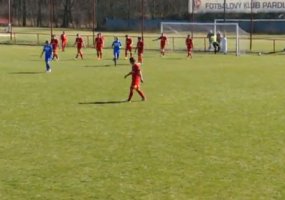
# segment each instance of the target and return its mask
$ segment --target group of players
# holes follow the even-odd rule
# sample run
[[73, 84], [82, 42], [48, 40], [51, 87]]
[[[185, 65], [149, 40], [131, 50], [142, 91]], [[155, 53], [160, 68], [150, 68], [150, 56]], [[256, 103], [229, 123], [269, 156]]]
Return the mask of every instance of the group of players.
[[[94, 39], [94, 46], [96, 50], [97, 58], [100, 61], [103, 57], [103, 50], [105, 42], [104, 37], [101, 33], [98, 33]], [[144, 41], [143, 37], [138, 37], [136, 45], [134, 50], [138, 57], [138, 62], [143, 63]], [[112, 44], [113, 52], [113, 58], [115, 65], [116, 65], [120, 55], [120, 50], [122, 47], [122, 43], [116, 36]], [[52, 35], [49, 45], [50, 44], [52, 48], [52, 60], [58, 60], [59, 58], [58, 53], [60, 45], [58, 40], [55, 35]], [[79, 58], [83, 59], [83, 53], [84, 41], [82, 37], [77, 33], [74, 44], [77, 48], [77, 52], [75, 58]], [[126, 59], [128, 56], [133, 57], [133, 40], [129, 35], [125, 35], [125, 57]], [[165, 56], [165, 51], [168, 40], [167, 36], [163, 32], [160, 36], [152, 41], [160, 40], [160, 52], [161, 56]], [[187, 50], [187, 57], [193, 58], [192, 57], [193, 43], [191, 35], [187, 35], [185, 42]], [[66, 46], [68, 41], [67, 40], [67, 36], [64, 31], [60, 36], [61, 45], [62, 51], [65, 51]]]
[[[97, 36], [94, 41], [96, 50], [97, 51], [97, 55], [98, 61], [102, 59], [104, 43], [104, 38], [101, 33], [98, 33]], [[138, 39], [135, 48], [135, 54], [137, 51], [138, 61], [138, 62], [143, 63], [144, 42], [143, 37], [138, 37]], [[119, 58], [120, 53], [120, 49], [122, 45], [117, 36], [115, 39], [112, 44], [114, 58], [113, 59], [116, 66], [116, 63]], [[133, 55], [132, 48], [133, 50], [133, 42], [132, 38], [128, 35], [125, 35], [125, 58], [127, 58], [129, 53], [130, 57], [134, 56]], [[162, 32], [161, 36], [153, 40], [153, 41], [160, 40], [160, 52], [161, 56], [165, 56], [165, 51], [168, 38]], [[187, 51], [187, 56], [192, 58], [193, 43], [192, 38], [190, 35], [188, 35], [185, 42], [186, 43]]]
[[[138, 37], [137, 43], [135, 49], [135, 54], [137, 51], [138, 63], [133, 56], [133, 40], [129, 35], [125, 35], [125, 59], [127, 59], [129, 54], [129, 61], [132, 67], [132, 69], [129, 73], [124, 76], [125, 78], [132, 74], [132, 80], [129, 95], [127, 101], [131, 101], [133, 94], [133, 90], [137, 91], [143, 101], [147, 100], [143, 92], [140, 88], [140, 83], [143, 82], [143, 78], [141, 70], [141, 63], [143, 63], [144, 42], [143, 37]], [[59, 48], [59, 40], [53, 34], [50, 42], [46, 41], [41, 54], [41, 58], [45, 53], [46, 72], [51, 72], [51, 68], [50, 63], [53, 60], [58, 60], [59, 58], [58, 54]], [[100, 60], [103, 58], [104, 38], [100, 32], [94, 39], [94, 43], [97, 55], [97, 59]], [[116, 67], [117, 61], [120, 55], [120, 51], [122, 44], [118, 38], [116, 36], [112, 44], [113, 52], [113, 60]], [[83, 53], [82, 49], [84, 46], [84, 41], [82, 37], [77, 33], [74, 45], [76, 46], [77, 52], [75, 57], [76, 59], [80, 56], [81, 59], [83, 59]], [[165, 56], [165, 51], [168, 39], [166, 35], [162, 32], [161, 36], [152, 41], [160, 40], [160, 52], [161, 56]], [[187, 49], [187, 57], [192, 57], [193, 42], [191, 36], [187, 35], [185, 42]], [[64, 52], [67, 44], [67, 37], [64, 31], [60, 36], [62, 52], [63, 50]]]

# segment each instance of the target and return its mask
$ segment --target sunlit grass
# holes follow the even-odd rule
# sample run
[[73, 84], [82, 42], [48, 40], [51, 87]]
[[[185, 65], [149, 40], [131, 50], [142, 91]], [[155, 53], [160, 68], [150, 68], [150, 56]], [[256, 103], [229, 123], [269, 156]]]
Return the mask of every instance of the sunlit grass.
[[121, 59], [118, 66], [114, 67], [111, 58], [111, 50], [104, 50], [104, 60], [96, 61], [94, 49], [84, 49], [85, 60], [74, 60], [75, 48], [68, 48], [65, 53], [60, 53], [60, 61], [52, 63], [52, 73], [46, 75], [43, 60], [39, 58], [41, 47], [14, 46], [1, 46], [0, 81], [1, 88], [0, 95], [0, 200], [25, 199], [112, 199], [116, 200], [139, 199], [143, 200], [172, 199], [182, 200], [197, 199], [284, 199], [284, 163], [285, 142], [284, 107], [285, 98], [284, 85], [285, 80], [284, 55], [245, 56], [202, 54], [194, 54], [193, 59], [186, 59], [185, 53], [177, 53], [167, 52], [166, 57], [161, 58], [158, 51], [146, 51], [143, 69], [145, 83], [141, 85], [149, 101], [141, 102], [139, 96], [135, 94], [133, 103], [119, 103], [128, 97], [130, 79], [125, 80], [123, 76], [131, 70], [127, 60]]

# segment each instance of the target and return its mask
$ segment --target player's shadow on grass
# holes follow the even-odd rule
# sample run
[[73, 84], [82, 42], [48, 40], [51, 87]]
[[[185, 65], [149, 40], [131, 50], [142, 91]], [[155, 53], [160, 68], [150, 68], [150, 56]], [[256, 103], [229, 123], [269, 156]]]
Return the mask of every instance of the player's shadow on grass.
[[[87, 102], [80, 102], [77, 104], [86, 105], [90, 104], [103, 105], [114, 104], [129, 103], [129, 101], [125, 100], [120, 100], [116, 101], [103, 101]], [[131, 101], [132, 103], [137, 102], [142, 102], [140, 101]]]
[[114, 66], [110, 64], [107, 64], [103, 65], [88, 65], [82, 66], [87, 68], [91, 67], [95, 67], [93, 68], [99, 67], [97, 68], [102, 67], [110, 67]]
[[[91, 67], [95, 67], [93, 68], [99, 67], [97, 68], [104, 67], [117, 67], [113, 64], [107, 64], [103, 65], [88, 65], [82, 66], [87, 68]], [[122, 63], [118, 63], [117, 66], [127, 66], [127, 64]]]
[[11, 72], [8, 74], [21, 75], [28, 75], [41, 74], [46, 73], [44, 72]]
[[168, 57], [163, 59], [167, 60], [181, 60], [181, 58], [175, 57]]
[[123, 100], [119, 100], [115, 101], [102, 101], [88, 102], [80, 102], [78, 103], [82, 105], [87, 104], [97, 104], [101, 105], [108, 104], [115, 104], [126, 103], [129, 101]]

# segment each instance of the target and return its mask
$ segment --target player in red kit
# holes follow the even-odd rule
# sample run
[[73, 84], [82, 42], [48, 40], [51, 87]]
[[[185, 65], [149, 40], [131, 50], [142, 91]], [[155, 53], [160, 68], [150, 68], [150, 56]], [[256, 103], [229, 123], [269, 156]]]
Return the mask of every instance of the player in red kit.
[[130, 53], [130, 57], [132, 57], [132, 38], [130, 36], [126, 35], [125, 38], [126, 38], [125, 41], [125, 59], [127, 59], [128, 55], [128, 51]]
[[144, 94], [142, 90], [140, 90], [140, 83], [143, 83], [143, 78], [142, 73], [140, 67], [140, 63], [136, 63], [135, 59], [132, 56], [129, 60], [131, 65], [132, 65], [132, 69], [129, 73], [124, 76], [126, 78], [130, 75], [132, 75], [132, 81], [131, 83], [129, 96], [127, 100], [127, 101], [131, 101], [133, 95], [133, 91], [136, 90], [141, 97], [144, 102], [146, 99]]
[[187, 57], [193, 58], [192, 57], [193, 43], [193, 41], [190, 35], [187, 35], [187, 37], [185, 41], [185, 42], [187, 49]]
[[100, 60], [102, 59], [103, 53], [104, 42], [104, 38], [101, 33], [98, 33], [96, 38], [95, 39], [95, 46], [97, 54], [97, 59]]
[[136, 47], [135, 52], [137, 51], [138, 57], [138, 62], [143, 63], [143, 58], [144, 46], [144, 42], [142, 37], [138, 37], [138, 39]]
[[58, 54], [59, 46], [59, 42], [57, 38], [56, 39], [55, 35], [52, 35], [50, 43], [52, 45], [53, 51], [53, 58], [51, 59], [56, 60], [54, 59], [58, 60], [59, 59]]
[[81, 59], [83, 59], [83, 54], [82, 49], [84, 46], [84, 42], [82, 37], [78, 34], [75, 36], [77, 36], [75, 40], [74, 46], [75, 44], [77, 48], [77, 53], [75, 58], [77, 59], [80, 54]]
[[160, 40], [160, 50], [161, 56], [164, 56], [165, 54], [165, 50], [168, 38], [163, 34], [165, 33], [161, 33], [161, 36], [156, 39], [155, 39], [152, 41]]
[[60, 37], [61, 41], [61, 45], [62, 51], [64, 51], [66, 46], [67, 46], [67, 36], [64, 31], [63, 31]]

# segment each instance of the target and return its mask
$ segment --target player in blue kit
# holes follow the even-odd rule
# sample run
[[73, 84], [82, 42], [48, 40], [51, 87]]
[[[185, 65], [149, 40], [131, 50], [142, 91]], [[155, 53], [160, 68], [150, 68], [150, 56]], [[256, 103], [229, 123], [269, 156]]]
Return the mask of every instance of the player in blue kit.
[[48, 41], [46, 41], [44, 47], [43, 45], [43, 50], [40, 57], [42, 57], [45, 52], [45, 60], [46, 68], [46, 72], [51, 72], [51, 67], [50, 62], [52, 61], [53, 53], [53, 49], [51, 43], [50, 45]]
[[115, 39], [112, 44], [114, 58], [113, 58], [115, 66], [117, 65], [117, 61], [119, 58], [120, 53], [120, 49], [122, 45], [118, 38], [119, 37], [115, 37]]

